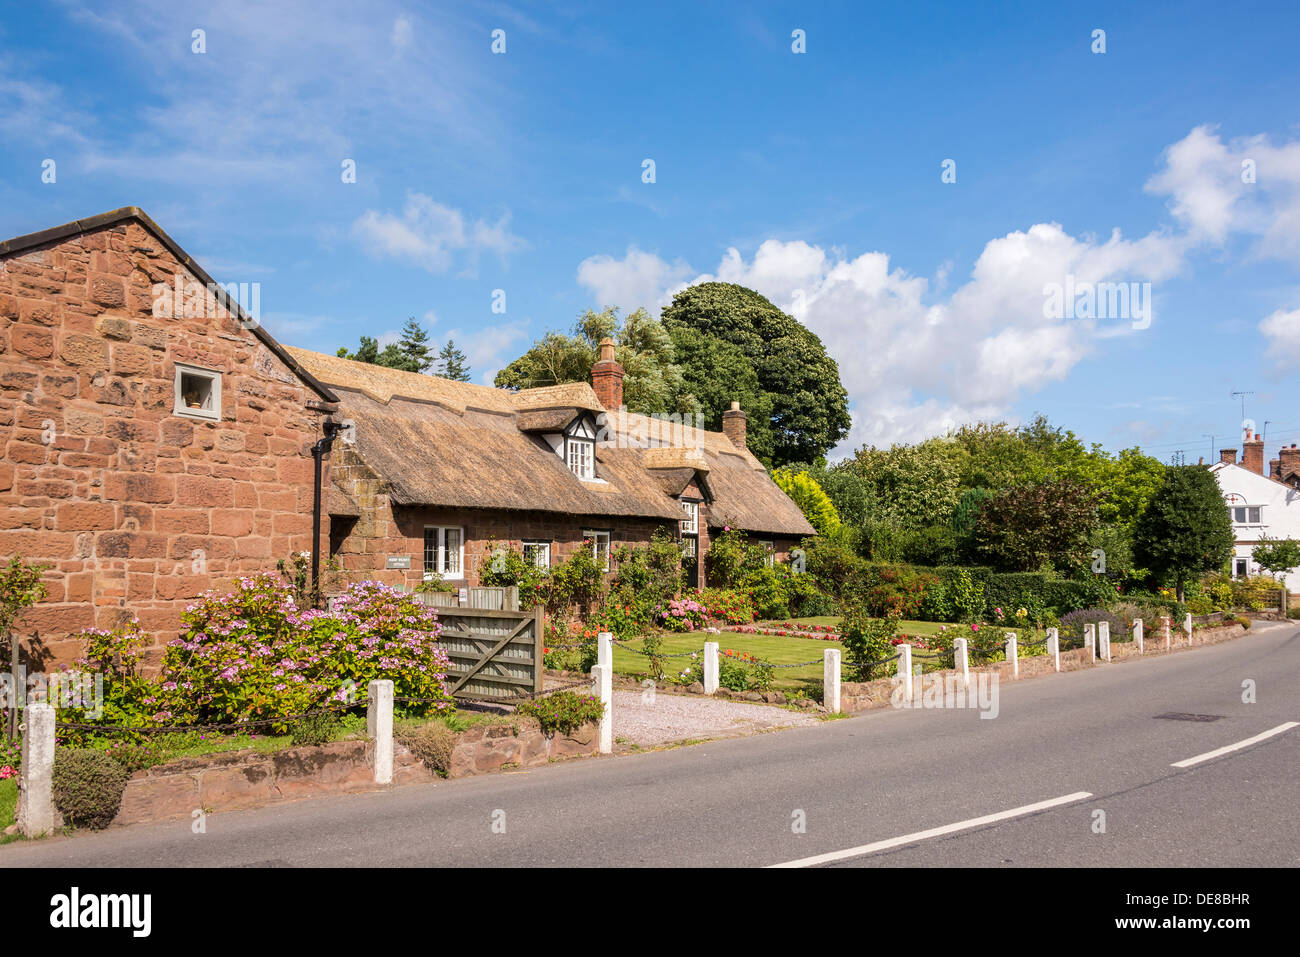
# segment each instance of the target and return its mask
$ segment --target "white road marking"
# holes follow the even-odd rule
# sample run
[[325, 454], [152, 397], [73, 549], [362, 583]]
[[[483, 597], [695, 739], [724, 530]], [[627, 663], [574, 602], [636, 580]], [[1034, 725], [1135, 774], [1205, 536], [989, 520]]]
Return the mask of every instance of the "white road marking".
[[869, 854], [879, 851], [931, 838], [953, 833], [1079, 801], [1094, 796], [1089, 792], [1076, 792], [1067, 795], [980, 817], [861, 846], [769, 866], [775, 868], [800, 868]]
[[1191, 766], [1252, 745], [1296, 727], [1300, 726], [1300, 722], [1286, 722], [1260, 734], [1236, 743], [1232, 744], [1171, 764], [1175, 768], [1182, 768]]

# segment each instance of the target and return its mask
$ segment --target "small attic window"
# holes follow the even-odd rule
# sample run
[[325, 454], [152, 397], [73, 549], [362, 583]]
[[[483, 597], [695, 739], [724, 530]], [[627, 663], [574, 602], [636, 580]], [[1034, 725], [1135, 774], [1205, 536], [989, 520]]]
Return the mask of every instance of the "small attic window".
[[174, 414], [219, 421], [221, 415], [221, 376], [219, 372], [177, 363], [175, 371], [175, 397]]

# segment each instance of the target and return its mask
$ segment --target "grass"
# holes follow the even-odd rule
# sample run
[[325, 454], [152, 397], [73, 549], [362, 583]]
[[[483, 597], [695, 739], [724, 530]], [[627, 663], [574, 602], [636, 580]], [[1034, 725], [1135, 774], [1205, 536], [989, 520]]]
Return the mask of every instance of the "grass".
[[[840, 643], [819, 639], [747, 634], [725, 631], [716, 636], [698, 632], [683, 634], [664, 634], [663, 649], [666, 653], [701, 651], [706, 640], [718, 640], [721, 652], [729, 649], [750, 654], [775, 665], [811, 661], [816, 663], [797, 668], [783, 668], [775, 670], [773, 690], [819, 698], [823, 673], [822, 656], [827, 647], [840, 647]], [[647, 673], [647, 658], [615, 645], [613, 658], [614, 670], [620, 674], [638, 676]], [[906, 620], [899, 623], [899, 635], [924, 638], [938, 633], [949, 624]], [[912, 659], [926, 671], [937, 670], [939, 666], [935, 653], [914, 648]], [[838, 626], [841, 619], [835, 615], [788, 619], [793, 624]], [[669, 674], [678, 673], [691, 663], [690, 659], [672, 658], [664, 663]], [[985, 626], [1003, 631], [1014, 631], [1031, 641], [1041, 639], [1030, 629], [1019, 629], [1000, 626]]]
[[[18, 778], [0, 779], [0, 832], [15, 822], [15, 812], [18, 795]], [[5, 836], [0, 833], [0, 843], [5, 842]]]

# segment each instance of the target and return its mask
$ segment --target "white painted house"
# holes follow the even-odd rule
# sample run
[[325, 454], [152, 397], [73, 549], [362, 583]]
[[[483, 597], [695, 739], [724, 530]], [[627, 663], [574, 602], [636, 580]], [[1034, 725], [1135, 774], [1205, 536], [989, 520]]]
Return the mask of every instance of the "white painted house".
[[[1267, 573], [1251, 558], [1252, 549], [1264, 539], [1300, 539], [1300, 449], [1293, 445], [1281, 449], [1278, 458], [1270, 461], [1269, 474], [1265, 476], [1263, 466], [1263, 441], [1249, 431], [1244, 442], [1241, 462], [1236, 462], [1236, 449], [1220, 450], [1221, 460], [1210, 467], [1218, 482], [1231, 513], [1235, 538], [1234, 555], [1231, 565], [1232, 577]], [[1284, 576], [1288, 592], [1300, 592], [1300, 568], [1292, 568]]]

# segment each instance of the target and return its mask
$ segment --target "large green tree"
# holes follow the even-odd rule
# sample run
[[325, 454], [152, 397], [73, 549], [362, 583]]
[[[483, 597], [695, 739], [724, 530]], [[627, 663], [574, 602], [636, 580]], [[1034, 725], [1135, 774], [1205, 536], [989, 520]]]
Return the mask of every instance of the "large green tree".
[[1165, 469], [1162, 483], [1137, 520], [1134, 532], [1134, 557], [1139, 565], [1148, 569], [1163, 582], [1172, 582], [1176, 587], [1179, 600], [1183, 600], [1185, 584], [1197, 575], [1218, 570], [1228, 562], [1232, 554], [1234, 538], [1229, 511], [1215, 476], [1205, 466], [1178, 466]]
[[410, 317], [405, 323], [399, 340], [380, 349], [376, 339], [362, 335], [356, 352], [351, 352], [345, 347], [339, 348], [336, 353], [339, 357], [412, 372], [425, 372], [433, 365], [434, 357], [427, 333], [414, 317]]
[[684, 328], [737, 347], [754, 368], [760, 388], [771, 398], [772, 465], [815, 462], [848, 435], [850, 424], [846, 391], [841, 382], [838, 367], [815, 334], [756, 292], [733, 283], [711, 282], [690, 286], [678, 293], [660, 317], [671, 335]]
[[774, 449], [772, 422], [772, 397], [762, 388], [753, 365], [739, 347], [684, 326], [676, 326], [671, 333], [677, 367], [681, 374], [681, 388], [698, 403], [705, 428], [715, 432], [722, 429], [723, 415], [735, 400], [747, 416], [746, 444], [750, 452], [766, 464], [772, 464]]
[[1064, 570], [1080, 564], [1088, 538], [1098, 525], [1095, 494], [1067, 478], [1007, 489], [983, 501], [974, 531], [976, 548], [990, 565], [1008, 571]]

